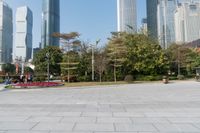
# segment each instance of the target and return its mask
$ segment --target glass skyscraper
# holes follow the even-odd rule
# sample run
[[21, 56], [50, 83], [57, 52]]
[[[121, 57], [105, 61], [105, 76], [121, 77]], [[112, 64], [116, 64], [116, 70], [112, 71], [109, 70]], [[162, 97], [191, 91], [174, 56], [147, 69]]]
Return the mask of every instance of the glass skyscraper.
[[60, 0], [43, 0], [42, 11], [42, 37], [41, 41], [42, 47], [43, 48], [47, 46], [59, 46], [59, 39], [52, 36], [52, 34], [56, 32], [60, 32]]
[[12, 20], [13, 22], [12, 14], [12, 10], [4, 1], [0, 1], [0, 61], [1, 65], [3, 63], [11, 63], [12, 61], [12, 56], [13, 40], [13, 25]]
[[150, 38], [151, 36], [151, 38], [156, 40], [158, 39], [158, 35], [157, 22], [158, 21], [157, 16], [157, 10], [158, 0], [146, 0], [147, 8], [147, 20], [148, 34]]
[[157, 14], [157, 22], [158, 36], [158, 40], [162, 48], [166, 48], [165, 49], [169, 47], [169, 45], [175, 42], [175, 21], [174, 16], [176, 9], [177, 5], [177, 1], [175, 0], [160, 0], [158, 1]]
[[191, 1], [187, 0], [180, 2], [176, 11], [175, 16], [175, 28], [176, 38], [176, 42], [182, 44], [182, 43], [186, 43], [194, 41], [200, 38], [200, 1], [196, 0], [197, 1]]
[[33, 20], [33, 16], [32, 12], [28, 7], [24, 6], [25, 7], [21, 7], [17, 8], [16, 15], [16, 25], [15, 48], [15, 55], [16, 59], [20, 59], [28, 61], [30, 58], [31, 60], [32, 52], [32, 34]]
[[117, 0], [117, 4], [118, 20], [118, 31], [121, 32], [126, 32], [133, 33], [137, 32], [137, 13], [136, 4], [136, 0]]

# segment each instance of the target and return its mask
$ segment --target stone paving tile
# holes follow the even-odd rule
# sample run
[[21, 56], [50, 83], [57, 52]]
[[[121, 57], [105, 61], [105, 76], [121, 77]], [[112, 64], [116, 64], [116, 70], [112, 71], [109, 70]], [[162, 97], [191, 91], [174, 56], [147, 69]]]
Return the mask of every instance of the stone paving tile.
[[146, 117], [174, 117], [176, 116], [172, 113], [166, 112], [153, 112], [155, 113], [151, 112], [149, 113], [144, 113]]
[[97, 117], [97, 123], [127, 123], [131, 124], [132, 122], [130, 118], [123, 118], [119, 117], [121, 118], [111, 117]]
[[200, 123], [200, 118], [187, 117], [181, 118], [177, 117], [179, 118], [167, 118], [170, 122], [171, 123]]
[[94, 133], [92, 132], [57, 132], [51, 131], [48, 133]]
[[32, 122], [60, 122], [63, 117], [59, 117], [45, 116], [35, 116], [31, 117], [28, 117], [30, 118], [25, 121]]
[[72, 130], [74, 126], [74, 124], [66, 123], [54, 123], [42, 122], [40, 123], [33, 128], [32, 130], [35, 131], [72, 131]]
[[88, 117], [112, 117], [112, 113], [110, 112], [83, 112], [81, 116]]
[[138, 132], [153, 132], [158, 130], [152, 125], [154, 124], [115, 124], [116, 131], [125, 132], [133, 132], [131, 131]]
[[[4, 133], [49, 133], [49, 131], [37, 131], [23, 130], [15, 130], [11, 131], [8, 131]], [[0, 133], [1, 133], [1, 132], [0, 131]]]
[[76, 124], [75, 129], [74, 127], [74, 131], [103, 131], [107, 132], [114, 131], [114, 125], [112, 124], [78, 124], [80, 123]]
[[77, 117], [81, 116], [82, 112], [53, 112], [48, 115], [53, 116], [64, 116]]
[[37, 123], [23, 122], [0, 122], [0, 130], [29, 130], [37, 124]]
[[157, 129], [161, 132], [200, 132], [200, 129], [199, 129], [193, 125], [191, 124], [154, 124]]
[[64, 117], [61, 121], [61, 122], [68, 123], [96, 123], [97, 120], [96, 119], [98, 118], [94, 117]]
[[161, 117], [156, 118], [150, 117], [152, 118], [147, 117], [149, 118], [145, 117], [139, 117], [141, 118], [138, 117], [134, 117], [136, 118], [131, 118], [131, 120], [132, 120], [134, 124], [143, 124], [147, 123], [145, 124], [152, 123], [163, 123], [170, 124], [170, 120], [169, 122], [168, 119], [164, 118], [159, 118]]
[[145, 117], [143, 113], [127, 112], [114, 112], [113, 115], [113, 117]]
[[0, 116], [0, 122], [22, 122], [28, 119], [30, 117], [28, 116]]

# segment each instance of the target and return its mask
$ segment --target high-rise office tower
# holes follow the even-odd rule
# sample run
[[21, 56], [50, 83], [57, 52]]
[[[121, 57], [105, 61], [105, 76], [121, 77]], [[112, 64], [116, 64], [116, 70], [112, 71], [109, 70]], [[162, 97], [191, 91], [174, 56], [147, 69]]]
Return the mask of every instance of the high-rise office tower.
[[16, 15], [16, 28], [15, 45], [15, 56], [16, 58], [28, 61], [30, 58], [31, 60], [32, 52], [32, 35], [33, 19], [33, 15], [31, 10], [26, 6], [22, 7], [17, 8]]
[[141, 31], [140, 32], [145, 35], [149, 34], [148, 33], [147, 30], [148, 32], [147, 25], [147, 19], [145, 18], [143, 18], [141, 24], [142, 22]]
[[158, 40], [161, 46], [161, 47], [165, 49], [169, 47], [170, 45], [171, 44], [175, 42], [175, 33], [174, 28], [175, 30], [174, 23], [174, 16], [177, 5], [177, 4], [176, 0], [158, 0], [157, 13], [157, 26], [158, 36]]
[[147, 8], [147, 20], [148, 34], [150, 38], [151, 36], [151, 38], [156, 40], [158, 39], [158, 35], [157, 22], [158, 21], [157, 18], [157, 10], [158, 0], [146, 0]]
[[60, 0], [43, 0], [42, 11], [42, 39], [41, 37], [42, 48], [46, 47], [47, 46], [59, 46], [59, 39], [52, 36], [52, 34], [56, 32], [60, 32]]
[[12, 62], [12, 55], [13, 39], [13, 31], [12, 14], [12, 10], [4, 1], [0, 0], [0, 61], [1, 65], [3, 63], [8, 63]]
[[191, 42], [200, 38], [200, 1], [189, 1], [184, 0], [186, 1], [182, 1], [182, 3], [180, 3], [176, 11], [175, 16], [175, 28], [176, 42], [179, 43], [186, 43]]
[[137, 15], [136, 4], [136, 0], [117, 0], [117, 4], [118, 18], [118, 31], [121, 32], [126, 32], [133, 33], [137, 32]]

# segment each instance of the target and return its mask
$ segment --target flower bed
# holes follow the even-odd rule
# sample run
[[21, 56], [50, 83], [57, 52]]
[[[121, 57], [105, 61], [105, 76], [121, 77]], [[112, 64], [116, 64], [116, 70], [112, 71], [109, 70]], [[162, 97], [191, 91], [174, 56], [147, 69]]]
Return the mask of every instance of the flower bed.
[[31, 83], [19, 83], [12, 86], [15, 88], [26, 88], [41, 87], [47, 87], [62, 86], [63, 84], [64, 83], [52, 82], [33, 82]]

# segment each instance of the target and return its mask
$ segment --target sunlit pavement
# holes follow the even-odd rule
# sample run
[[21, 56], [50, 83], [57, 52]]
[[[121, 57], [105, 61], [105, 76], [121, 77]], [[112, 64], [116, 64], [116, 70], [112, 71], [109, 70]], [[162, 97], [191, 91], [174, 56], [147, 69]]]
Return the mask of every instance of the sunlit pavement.
[[167, 84], [157, 83], [136, 84], [128, 85], [106, 86], [87, 87], [65, 88], [31, 89], [33, 90], [6, 90], [0, 92], [0, 133], [69, 133], [73, 132], [78, 133], [143, 133], [157, 133], [161, 132], [166, 133], [196, 133], [196, 132], [200, 133], [200, 82], [190, 81], [180, 82]]

